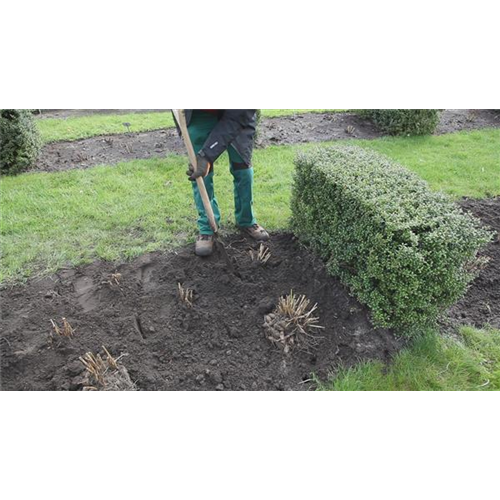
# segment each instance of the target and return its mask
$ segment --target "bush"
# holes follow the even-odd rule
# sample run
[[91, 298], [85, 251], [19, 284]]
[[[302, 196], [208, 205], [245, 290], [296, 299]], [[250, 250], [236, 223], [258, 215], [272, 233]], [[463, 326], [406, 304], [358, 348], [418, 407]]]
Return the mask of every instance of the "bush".
[[439, 110], [431, 109], [374, 109], [372, 110], [363, 110], [362, 114], [369, 118], [379, 127], [385, 132], [392, 135], [421, 135], [432, 134], [435, 130], [439, 121]]
[[296, 169], [292, 200], [292, 223], [297, 236], [310, 245], [326, 261], [329, 272], [342, 280], [361, 301], [370, 307], [375, 324], [379, 326], [404, 328], [409, 334], [414, 327], [420, 327], [434, 322], [440, 312], [455, 302], [463, 295], [470, 280], [474, 277], [480, 263], [476, 253], [490, 238], [490, 234], [480, 227], [478, 221], [464, 212], [443, 194], [430, 191], [427, 184], [414, 174], [380, 154], [354, 146], [336, 146], [328, 148], [320, 148], [298, 155], [295, 161]]
[[4, 109], [0, 111], [0, 174], [16, 174], [31, 167], [37, 159], [40, 150], [41, 144], [40, 136], [33, 116], [30, 110], [24, 110]]

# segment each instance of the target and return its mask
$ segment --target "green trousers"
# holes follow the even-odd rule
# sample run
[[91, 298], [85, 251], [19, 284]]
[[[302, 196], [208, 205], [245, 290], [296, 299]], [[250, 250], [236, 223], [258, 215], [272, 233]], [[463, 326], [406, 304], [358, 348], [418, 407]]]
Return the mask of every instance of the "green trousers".
[[[249, 227], [256, 224], [253, 208], [253, 168], [246, 166], [240, 156], [231, 145], [228, 149], [230, 164], [230, 171], [233, 177], [234, 189], [235, 215], [236, 224], [241, 227]], [[194, 111], [188, 130], [195, 152], [198, 153], [203, 147], [208, 137], [218, 121], [216, 116], [210, 113]], [[213, 234], [207, 217], [199, 190], [196, 182], [192, 182], [194, 198], [199, 217], [198, 224], [200, 234]], [[220, 222], [220, 212], [214, 190], [214, 174], [213, 169], [204, 180], [207, 191], [218, 226]]]

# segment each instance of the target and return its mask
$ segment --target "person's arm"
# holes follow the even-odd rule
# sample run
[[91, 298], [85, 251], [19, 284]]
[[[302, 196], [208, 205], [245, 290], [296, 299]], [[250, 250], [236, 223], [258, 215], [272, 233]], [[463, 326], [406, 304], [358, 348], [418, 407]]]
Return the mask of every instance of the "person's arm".
[[210, 134], [201, 151], [203, 155], [212, 165], [220, 155], [226, 151], [229, 146], [236, 138], [243, 129], [247, 127], [255, 124], [255, 114], [257, 110], [240, 109], [234, 110], [225, 110], [223, 115]]

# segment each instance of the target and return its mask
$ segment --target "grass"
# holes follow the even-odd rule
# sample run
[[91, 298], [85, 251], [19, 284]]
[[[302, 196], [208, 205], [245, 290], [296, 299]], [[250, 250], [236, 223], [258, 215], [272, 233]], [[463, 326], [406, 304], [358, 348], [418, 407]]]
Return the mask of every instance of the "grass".
[[[84, 170], [75, 170], [57, 173], [36, 173], [2, 178], [0, 182], [1, 208], [0, 226], [1, 246], [0, 282], [12, 282], [42, 273], [50, 273], [64, 266], [85, 263], [98, 258], [112, 260], [134, 257], [153, 250], [170, 249], [193, 239], [196, 228], [190, 185], [185, 176], [185, 157], [171, 155], [164, 159], [138, 160], [111, 166], [102, 166]], [[455, 197], [466, 196], [482, 197], [500, 195], [499, 148], [500, 130], [496, 129], [417, 139], [396, 138], [357, 142], [364, 147], [372, 147], [400, 161], [429, 181], [433, 188], [441, 189]], [[256, 180], [255, 193], [256, 211], [260, 222], [272, 231], [287, 227], [290, 214], [289, 202], [293, 171], [293, 159], [298, 149], [315, 145], [301, 146], [278, 146], [256, 151], [255, 158]], [[217, 165], [217, 192], [223, 215], [222, 225], [231, 226], [233, 208], [232, 183], [223, 158]]]
[[149, 113], [134, 113], [118, 115], [112, 115], [100, 114], [85, 116], [79, 116], [67, 118], [49, 118], [36, 120], [40, 131], [41, 138], [43, 143], [47, 143], [59, 141], [69, 141], [103, 135], [127, 133], [128, 129], [123, 123], [130, 123], [130, 132], [136, 132], [154, 130], [173, 127], [174, 123], [170, 112], [153, 112]]
[[[119, 134], [127, 132], [139, 132], [174, 127], [174, 122], [170, 111], [165, 112], [133, 113], [118, 115], [97, 114], [86, 116], [78, 116], [67, 118], [51, 118], [41, 119], [37, 121], [43, 143], [47, 143], [59, 141], [70, 141], [102, 135]], [[336, 111], [342, 110], [286, 109], [265, 109], [261, 111], [264, 117], [284, 116], [298, 113]], [[130, 123], [130, 128], [126, 127], [123, 123]]]
[[439, 335], [431, 331], [416, 340], [412, 346], [398, 354], [388, 367], [380, 362], [370, 362], [361, 364], [348, 370], [343, 370], [326, 382], [317, 381], [321, 390], [349, 391], [354, 390], [377, 391], [433, 391], [437, 390], [448, 391], [462, 390], [466, 391], [485, 390], [500, 390], [500, 331], [491, 329], [479, 330], [469, 327], [462, 327], [458, 339]]
[[500, 129], [486, 129], [481, 131], [456, 133], [437, 136], [427, 136], [407, 138], [400, 138], [388, 137], [374, 141], [359, 141], [360, 145], [374, 149], [400, 162], [417, 173], [431, 184], [434, 189], [443, 191], [456, 198], [466, 196], [475, 198], [492, 197], [500, 194]]

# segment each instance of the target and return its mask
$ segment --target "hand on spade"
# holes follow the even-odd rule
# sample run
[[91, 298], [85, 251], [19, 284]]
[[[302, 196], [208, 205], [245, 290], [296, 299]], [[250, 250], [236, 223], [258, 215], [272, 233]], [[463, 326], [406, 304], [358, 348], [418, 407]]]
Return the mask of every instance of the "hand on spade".
[[196, 167], [190, 164], [188, 169], [186, 173], [191, 181], [195, 181], [198, 177], [206, 177], [210, 171], [211, 165], [209, 161], [203, 156], [197, 155], [196, 158], [197, 162], [196, 163]]

